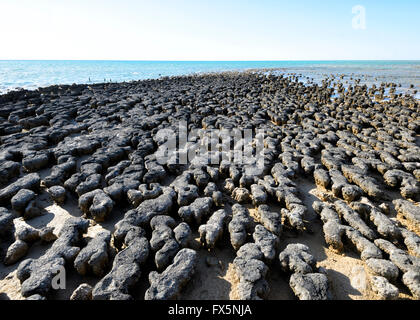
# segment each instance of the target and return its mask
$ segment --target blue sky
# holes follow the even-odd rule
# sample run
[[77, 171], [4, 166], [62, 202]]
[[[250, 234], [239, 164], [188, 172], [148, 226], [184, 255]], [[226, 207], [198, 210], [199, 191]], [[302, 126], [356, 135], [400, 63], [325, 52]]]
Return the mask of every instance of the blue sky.
[[[288, 1], [276, 0], [81, 0], [0, 0], [0, 59], [74, 59], [135, 60], [286, 60], [405, 59], [420, 60], [420, 0], [392, 0], [300, 0]], [[361, 4], [366, 10], [366, 29], [354, 29], [351, 24], [355, 16], [351, 8]]]

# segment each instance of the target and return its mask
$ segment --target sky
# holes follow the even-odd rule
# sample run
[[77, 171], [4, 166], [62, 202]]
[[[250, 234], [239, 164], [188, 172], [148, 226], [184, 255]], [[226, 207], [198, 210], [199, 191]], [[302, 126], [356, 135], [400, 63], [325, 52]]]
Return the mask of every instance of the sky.
[[[291, 1], [275, 0], [33, 0], [0, 0], [0, 59], [83, 60], [420, 60], [420, 0], [295, 0]], [[356, 5], [359, 10], [351, 11]]]

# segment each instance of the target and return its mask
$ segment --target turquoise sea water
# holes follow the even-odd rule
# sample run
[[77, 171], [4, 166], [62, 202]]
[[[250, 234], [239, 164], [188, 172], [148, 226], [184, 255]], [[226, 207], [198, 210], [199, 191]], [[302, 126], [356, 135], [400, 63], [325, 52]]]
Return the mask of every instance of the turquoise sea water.
[[412, 84], [418, 89], [420, 85], [420, 61], [64, 61], [0, 60], [0, 94], [18, 88], [33, 89], [50, 85], [59, 84], [113, 82], [128, 81], [198, 73], [235, 70], [242, 70], [264, 68], [276, 68], [279, 73], [297, 73], [316, 79], [321, 79], [329, 74], [344, 75], [348, 78], [362, 76], [367, 83], [394, 82], [401, 83], [403, 88], [407, 88]]

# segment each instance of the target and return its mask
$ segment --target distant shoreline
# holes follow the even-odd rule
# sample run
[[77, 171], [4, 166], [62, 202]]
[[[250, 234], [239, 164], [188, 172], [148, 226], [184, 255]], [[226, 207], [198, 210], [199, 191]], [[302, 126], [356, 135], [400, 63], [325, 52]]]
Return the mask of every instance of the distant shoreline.
[[[407, 84], [404, 86], [397, 82], [369, 81], [368, 77], [361, 75], [360, 77], [352, 75], [338, 74], [321, 75], [317, 74], [316, 77], [311, 77], [302, 73], [288, 72], [287, 68], [251, 68], [242, 70], [206, 72], [200, 72], [189, 74], [169, 76], [161, 76], [156, 78], [122, 81], [96, 82], [90, 83], [56, 84], [35, 88], [19, 88], [5, 92], [0, 92], [0, 103], [5, 97], [6, 101], [8, 96], [14, 96], [29, 93], [47, 92], [51, 90], [63, 90], [86, 87], [102, 87], [106, 85], [136, 84], [145, 81], [155, 81], [188, 77], [204, 77], [202, 76], [242, 73], [253, 73], [282, 75], [288, 77], [292, 77], [307, 85], [320, 84], [324, 81], [334, 80], [340, 82], [346, 87], [350, 85], [360, 84], [361, 85], [366, 84], [369, 88], [373, 85], [379, 87], [384, 86], [388, 87], [392, 84], [395, 85], [396, 94], [402, 95], [407, 94], [411, 96], [416, 100], [420, 100], [420, 87]], [[386, 101], [390, 98], [385, 97]]]
[[157, 79], [164, 76], [177, 76], [218, 72], [256, 70], [280, 70], [283, 74], [292, 73], [301, 74], [320, 81], [327, 75], [344, 75], [349, 79], [353, 77], [365, 77], [368, 84], [387, 82], [402, 83], [402, 87], [409, 87], [411, 83], [420, 89], [420, 61], [412, 60], [379, 60], [375, 61], [365, 60], [283, 61], [136, 61], [76, 60], [0, 60], [0, 94], [21, 88], [30, 90], [53, 85], [89, 84], [98, 83], [135, 81], [149, 79]]
[[342, 59], [334, 60], [327, 59], [317, 60], [152, 60], [129, 60], [107, 59], [0, 59], [0, 61], [29, 61], [27, 62], [36, 61], [61, 61], [84, 62], [82, 61], [91, 62], [95, 61], [102, 62], [166, 62], [170, 63], [177, 62], [189, 62], [193, 63], [200, 62], [216, 62], [214, 63], [223, 62], [420, 62], [420, 60], [414, 59], [391, 60], [383, 59], [375, 59], [371, 60], [367, 59], [351, 60]]

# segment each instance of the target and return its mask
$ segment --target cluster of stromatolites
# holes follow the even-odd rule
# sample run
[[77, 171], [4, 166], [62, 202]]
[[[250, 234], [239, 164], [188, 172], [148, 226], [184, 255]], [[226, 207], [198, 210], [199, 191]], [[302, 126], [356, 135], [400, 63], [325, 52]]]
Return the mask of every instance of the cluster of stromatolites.
[[[97, 281], [79, 284], [70, 299], [180, 299], [197, 271], [200, 251], [221, 248], [235, 252], [231, 263], [236, 276], [235, 291], [238, 299], [266, 299], [270, 292], [270, 277], [277, 273], [286, 278], [295, 296], [300, 299], [328, 299], [335, 296], [328, 271], [319, 267], [309, 247], [299, 242], [299, 236], [311, 231], [310, 211], [322, 222], [326, 248], [340, 252], [356, 251], [367, 268], [370, 291], [381, 299], [396, 299], [402, 292], [416, 299], [420, 298], [420, 192], [419, 103], [413, 97], [393, 94], [389, 100], [379, 100], [377, 94], [394, 83], [371, 88], [357, 84], [344, 88], [340, 83], [336, 96], [331, 78], [319, 84], [305, 85], [290, 77], [252, 73], [224, 73], [109, 84], [54, 86], [33, 91], [17, 91], [0, 96], [0, 212], [1, 261], [5, 266], [15, 266], [21, 295], [29, 299], [54, 299], [53, 277], [62, 269]], [[262, 169], [254, 171], [256, 164], [242, 164], [227, 160], [234, 150], [223, 144], [225, 132], [240, 134], [246, 129], [251, 129], [255, 139], [247, 142], [256, 153], [256, 135], [263, 130], [263, 151], [253, 156], [264, 158]], [[198, 137], [169, 151], [169, 162], [161, 163], [158, 148], [167, 141], [157, 134], [164, 128], [178, 135], [181, 121], [187, 123], [187, 131], [198, 129]], [[78, 208], [59, 228], [31, 223], [44, 214], [53, 201], [59, 207], [75, 201]], [[299, 179], [315, 183], [322, 197], [308, 206]], [[197, 145], [215, 145], [207, 162], [196, 155]], [[149, 283], [143, 297], [137, 297], [134, 292], [141, 281]], [[45, 248], [41, 256], [27, 258], [35, 244]], [[187, 164], [177, 162], [183, 155], [189, 155]], [[208, 135], [210, 129], [220, 129], [216, 134]], [[100, 230], [90, 237], [92, 229]]]

